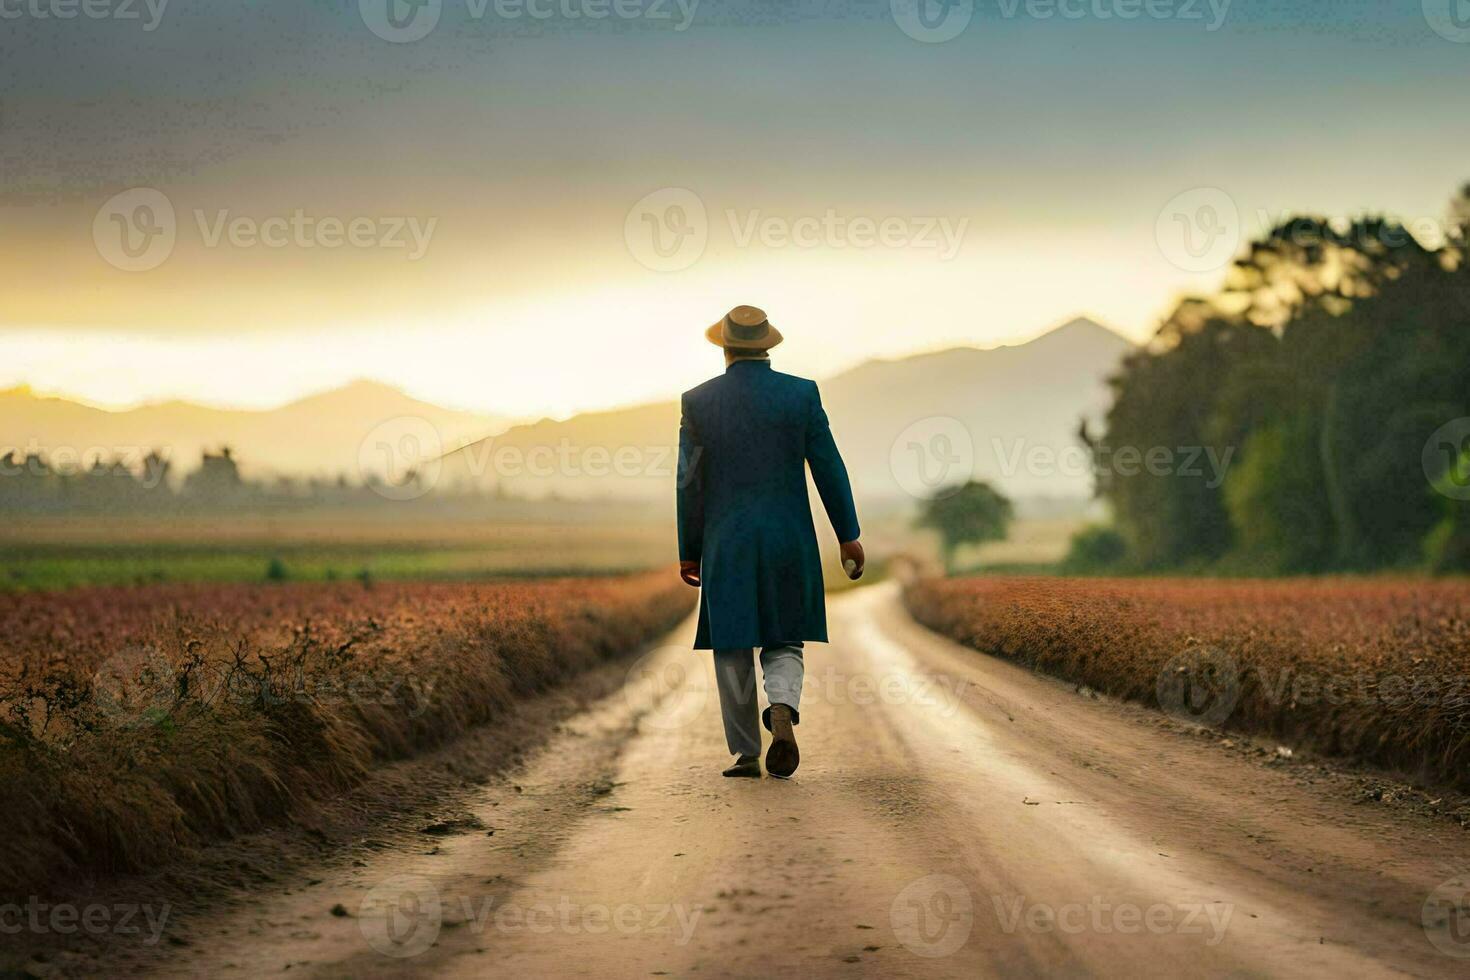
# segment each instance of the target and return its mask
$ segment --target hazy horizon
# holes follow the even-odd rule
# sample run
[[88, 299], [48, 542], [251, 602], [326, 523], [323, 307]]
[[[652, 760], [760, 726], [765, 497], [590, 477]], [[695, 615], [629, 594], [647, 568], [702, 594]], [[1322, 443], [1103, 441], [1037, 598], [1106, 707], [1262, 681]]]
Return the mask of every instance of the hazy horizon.
[[[611, 411], [669, 400], [706, 377], [721, 373], [724, 367], [720, 350], [709, 347], [707, 370], [681, 379], [672, 379], [670, 391], [653, 397], [579, 408], [560, 415], [512, 413], [492, 405], [464, 405], [436, 398], [432, 392], [417, 392], [386, 377], [363, 376], [353, 377], [321, 387], [307, 389], [280, 400], [258, 403], [243, 403], [212, 399], [170, 396], [109, 403], [63, 390], [48, 390], [23, 379], [10, 383], [0, 383], [0, 393], [22, 390], [37, 398], [61, 400], [108, 412], [123, 412], [175, 404], [222, 411], [268, 412], [361, 384], [385, 386], [412, 398], [447, 410], [493, 416], [511, 424], [547, 419], [564, 420], [580, 414]], [[1134, 344], [1141, 341], [1094, 316], [1080, 313], [1023, 337], [985, 344], [947, 343], [907, 351], [860, 357], [825, 374], [814, 374], [814, 380], [826, 380], [871, 363], [902, 360], [959, 349], [987, 351], [1025, 345], [1080, 321], [1089, 322]], [[785, 363], [780, 348], [772, 352], [773, 365], [792, 373], [798, 373], [794, 367]]]

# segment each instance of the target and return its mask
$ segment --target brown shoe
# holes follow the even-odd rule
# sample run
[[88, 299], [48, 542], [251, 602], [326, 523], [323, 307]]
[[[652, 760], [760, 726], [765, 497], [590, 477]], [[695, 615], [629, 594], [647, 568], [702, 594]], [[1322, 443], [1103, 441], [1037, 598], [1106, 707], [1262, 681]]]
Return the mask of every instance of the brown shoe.
[[758, 756], [738, 756], [735, 762], [728, 768], [723, 771], [722, 775], [726, 777], [747, 778], [761, 778], [760, 760]]
[[773, 740], [766, 754], [766, 770], [771, 776], [784, 779], [790, 777], [798, 768], [800, 756], [794, 733], [792, 711], [788, 705], [776, 704], [770, 707], [769, 716], [769, 725]]

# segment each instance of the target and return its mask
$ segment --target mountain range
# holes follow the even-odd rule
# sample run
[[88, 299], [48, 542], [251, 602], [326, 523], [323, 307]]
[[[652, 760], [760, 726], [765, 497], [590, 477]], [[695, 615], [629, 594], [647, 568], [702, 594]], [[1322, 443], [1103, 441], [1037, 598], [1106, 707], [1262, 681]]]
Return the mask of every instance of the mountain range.
[[424, 419], [437, 430], [446, 449], [503, 429], [509, 420], [495, 416], [447, 409], [411, 397], [393, 386], [371, 381], [358, 381], [268, 410], [223, 409], [178, 401], [158, 403], [121, 411], [101, 409], [56, 397], [40, 396], [23, 387], [0, 391], [0, 455], [9, 450], [38, 451], [49, 458], [73, 456], [88, 461], [97, 453], [134, 459], [157, 449], [173, 462], [176, 471], [194, 469], [203, 453], [229, 446], [246, 474], [257, 477], [281, 474], [358, 478], [360, 456], [372, 457], [372, 447], [363, 445], [383, 424], [402, 419]]
[[[381, 455], [421, 454], [431, 443], [450, 451], [429, 472], [441, 487], [495, 491], [520, 497], [669, 499], [674, 473], [679, 406], [674, 400], [515, 425], [503, 417], [442, 408], [379, 382], [359, 381], [270, 410], [230, 410], [172, 401], [121, 411], [104, 410], [20, 388], [0, 391], [0, 450], [37, 448], [51, 455], [61, 446], [86, 459], [100, 449], [108, 455], [163, 449], [184, 472], [195, 466], [202, 451], [229, 445], [248, 476], [286, 474], [358, 478]], [[1085, 497], [1092, 479], [1077, 464], [1064, 468], [1055, 461], [1075, 449], [1079, 419], [1097, 419], [1110, 403], [1106, 379], [1132, 344], [1094, 320], [1076, 319], [1024, 344], [988, 349], [962, 347], [888, 360], [875, 360], [821, 381], [823, 400], [858, 495], [870, 500], [911, 497], [965, 476], [990, 480], [1012, 496]], [[712, 373], [720, 368], [712, 350]]]
[[[820, 382], [823, 400], [858, 496], [871, 500], [898, 499], [931, 493], [939, 484], [968, 477], [990, 480], [1011, 496], [1088, 497], [1093, 486], [1075, 433], [1083, 417], [1097, 422], [1111, 401], [1106, 380], [1133, 345], [1117, 333], [1089, 319], [1078, 318], [1024, 344], [988, 349], [962, 347], [888, 360], [874, 360]], [[679, 410], [671, 401], [515, 426], [447, 456], [437, 479], [452, 486], [496, 486], [516, 496], [637, 497], [670, 496]], [[779, 370], [779, 350], [772, 356]]]

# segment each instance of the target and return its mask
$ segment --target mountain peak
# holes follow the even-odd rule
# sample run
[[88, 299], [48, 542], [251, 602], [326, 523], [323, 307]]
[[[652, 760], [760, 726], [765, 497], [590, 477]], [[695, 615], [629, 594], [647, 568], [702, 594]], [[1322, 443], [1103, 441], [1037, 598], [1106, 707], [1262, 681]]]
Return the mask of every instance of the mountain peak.
[[355, 378], [334, 390], [339, 393], [344, 392], [362, 392], [378, 394], [391, 393], [404, 394], [402, 389], [389, 383], [369, 378]]
[[317, 409], [323, 407], [339, 408], [398, 407], [415, 405], [421, 402], [398, 387], [377, 380], [358, 378], [337, 387], [309, 394], [285, 405], [280, 410]]
[[317, 392], [302, 399], [330, 396], [356, 395], [387, 396], [405, 397], [403, 390], [388, 383], [368, 378], [356, 378], [336, 387]]
[[1065, 340], [1072, 342], [1087, 340], [1103, 340], [1131, 346], [1132, 342], [1116, 331], [1087, 316], [1078, 316], [1041, 334], [1032, 342], [1046, 340]]

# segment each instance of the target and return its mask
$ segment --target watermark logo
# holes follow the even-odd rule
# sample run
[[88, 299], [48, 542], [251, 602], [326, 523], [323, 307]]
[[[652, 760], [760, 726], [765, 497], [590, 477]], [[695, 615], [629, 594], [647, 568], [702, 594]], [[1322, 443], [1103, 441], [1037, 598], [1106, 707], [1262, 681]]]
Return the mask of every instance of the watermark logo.
[[1195, 188], [1175, 196], [1161, 209], [1156, 222], [1156, 241], [1163, 256], [1176, 267], [1189, 272], [1207, 272], [1221, 269], [1232, 260], [1240, 243], [1242, 232], [1239, 210], [1231, 196], [1218, 188]]
[[128, 645], [112, 654], [99, 667], [92, 677], [92, 699], [99, 712], [115, 724], [126, 727], [156, 723], [167, 717], [174, 702], [179, 671], [157, 648]]
[[1425, 935], [1434, 949], [1456, 959], [1470, 959], [1470, 874], [1459, 874], [1442, 883], [1425, 899], [1419, 915]]
[[1192, 648], [1170, 659], [1159, 673], [1156, 684], [1156, 697], [1161, 708], [1175, 718], [1207, 727], [1217, 726], [1226, 720], [1234, 710], [1241, 696], [1240, 670], [1233, 658], [1214, 648], [1201, 646]]
[[967, 28], [974, 15], [975, 7], [974, 0], [890, 0], [890, 8], [893, 19], [902, 32], [914, 40], [926, 43], [940, 43], [954, 39]]
[[916, 421], [901, 432], [890, 448], [890, 469], [898, 485], [911, 496], [922, 499], [931, 499], [952, 494], [969, 481], [974, 469], [975, 455], [973, 441], [969, 430], [960, 420], [945, 416], [933, 416]]
[[1470, 0], [1423, 0], [1423, 11], [1426, 21], [1434, 32], [1443, 38], [1455, 43], [1470, 43]]
[[1451, 499], [1470, 500], [1470, 417], [1462, 417], [1450, 421], [1436, 430], [1425, 444], [1422, 454], [1422, 466], [1426, 478], [1437, 492]]
[[136, 187], [116, 194], [102, 205], [94, 217], [93, 236], [95, 246], [104, 260], [118, 269], [129, 272], [149, 271], [163, 264], [172, 253], [177, 238], [177, 225], [174, 207], [167, 196], [154, 188]]
[[707, 212], [703, 200], [694, 192], [686, 188], [670, 187], [660, 189], [643, 197], [626, 214], [624, 229], [625, 244], [633, 258], [648, 269], [658, 272], [674, 272], [689, 268], [701, 258], [707, 245], [709, 232]]
[[1459, 875], [1440, 884], [1428, 896], [1421, 910], [1421, 924], [1430, 943], [1443, 954], [1460, 959], [1470, 959], [1470, 873]]
[[623, 239], [628, 245], [628, 251], [640, 265], [658, 272], [680, 272], [699, 261], [710, 238], [710, 221], [699, 195], [685, 187], [666, 187], [643, 196], [631, 209], [623, 222]]
[[890, 908], [890, 920], [895, 936], [901, 944], [916, 955], [927, 958], [939, 958], [951, 955], [965, 945], [973, 927], [973, 903], [970, 890], [959, 878], [945, 874], [932, 874], [910, 883], [895, 898]]
[[443, 924], [443, 908], [440, 895], [433, 883], [423, 876], [405, 874], [389, 877], [369, 891], [360, 904], [357, 917], [360, 932], [373, 950], [385, 956], [396, 958], [409, 958], [422, 954], [436, 943]]
[[442, 15], [443, 0], [358, 0], [359, 12], [364, 23], [372, 33], [381, 39], [393, 43], [412, 43], [423, 39], [436, 28]]
[[415, 416], [399, 416], [380, 423], [369, 432], [359, 445], [358, 456], [359, 477], [378, 494], [390, 500], [403, 501], [415, 499], [429, 493], [437, 483], [442, 470], [443, 445], [438, 429], [426, 419]]
[[705, 676], [713, 658], [692, 656], [687, 648], [666, 646], [654, 650], [638, 659], [629, 669], [623, 688], [624, 696], [636, 714], [650, 727], [659, 730], [674, 730], [683, 728], [701, 717], [706, 705], [709, 685]]

